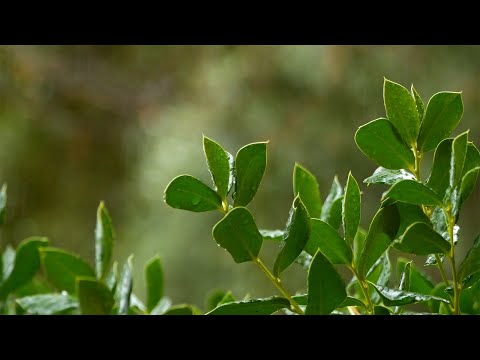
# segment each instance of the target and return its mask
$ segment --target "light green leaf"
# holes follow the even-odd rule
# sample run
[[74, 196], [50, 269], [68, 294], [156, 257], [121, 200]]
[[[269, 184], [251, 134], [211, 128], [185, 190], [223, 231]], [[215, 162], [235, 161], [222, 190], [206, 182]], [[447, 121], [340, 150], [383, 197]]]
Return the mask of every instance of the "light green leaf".
[[97, 215], [95, 233], [95, 257], [97, 278], [102, 279], [107, 275], [107, 271], [110, 265], [114, 242], [115, 235], [111, 219], [103, 201], [101, 201], [97, 211]]
[[284, 240], [282, 243], [282, 247], [275, 261], [273, 269], [273, 274], [277, 277], [285, 270], [296, 260], [303, 250], [309, 239], [311, 232], [311, 223], [309, 214], [298, 194], [293, 203], [286, 226]]
[[314, 256], [318, 249], [334, 264], [343, 264], [348, 265], [352, 263], [353, 255], [352, 250], [345, 241], [338, 233], [336, 230], [326, 223], [318, 219], [311, 219], [311, 232], [310, 237], [305, 247], [305, 251]]
[[172, 303], [170, 299], [167, 297], [163, 297], [156, 306], [150, 313], [150, 315], [162, 315], [166, 313], [171, 307]]
[[223, 211], [222, 200], [217, 193], [201, 181], [196, 178], [189, 175], [180, 175], [172, 180], [167, 187], [164, 194], [164, 201], [173, 208], [181, 209], [196, 212], [203, 212], [215, 210]]
[[318, 183], [316, 177], [308, 170], [304, 167], [297, 163], [295, 163], [293, 175], [293, 180], [294, 196], [299, 195], [301, 199], [309, 213], [311, 218], [319, 218], [321, 214], [322, 207], [322, 203]]
[[252, 216], [248, 209], [241, 207], [236, 207], [229, 212], [225, 217], [214, 226], [212, 233], [216, 242], [230, 253], [236, 263], [240, 263], [254, 260], [257, 257], [262, 245], [263, 237], [259, 232]]
[[253, 199], [257, 191], [264, 174], [267, 162], [267, 142], [261, 142], [257, 143], [253, 143], [245, 146], [239, 150], [235, 158], [235, 174], [236, 172], [234, 199], [234, 207], [241, 206], [247, 206]]
[[113, 295], [107, 286], [102, 282], [92, 277], [77, 277], [77, 283], [76, 290], [79, 301], [81, 313], [85, 315], [107, 315], [111, 313], [114, 303]]
[[345, 239], [352, 247], [354, 238], [357, 232], [360, 221], [361, 211], [361, 195], [360, 190], [358, 184], [356, 180], [350, 172], [348, 176], [347, 184], [346, 184], [344, 198], [342, 204], [342, 216], [345, 238]]
[[355, 135], [355, 141], [360, 150], [368, 157], [382, 167], [390, 169], [413, 169], [415, 161], [413, 153], [401, 138], [390, 121], [384, 118], [379, 118], [359, 127]]
[[225, 296], [227, 292], [221, 289], [213, 289], [207, 296], [205, 300], [205, 305], [204, 305], [207, 311], [207, 312], [212, 310], [218, 306], [218, 305], [222, 300]]
[[203, 135], [203, 146], [208, 168], [210, 172], [215, 189], [221, 198], [225, 199], [232, 186], [234, 177], [233, 174], [234, 160], [232, 155], [226, 151], [216, 142]]
[[427, 105], [423, 122], [418, 138], [418, 150], [424, 153], [435, 149], [440, 142], [445, 138], [448, 137], [458, 124], [463, 114], [463, 104], [460, 92], [440, 92], [432, 96]]
[[364, 230], [360, 228], [354, 240], [353, 250], [354, 256], [354, 264], [358, 264], [361, 254], [363, 250], [367, 234], [365, 230]]
[[377, 291], [381, 297], [384, 305], [389, 306], [401, 306], [416, 303], [432, 300], [437, 300], [448, 304], [450, 302], [447, 300], [442, 298], [429, 295], [420, 294], [403, 290], [391, 289], [378, 285], [371, 283]]
[[40, 250], [41, 257], [45, 274], [49, 282], [53, 284], [60, 291], [64, 290], [70, 293], [74, 293], [76, 286], [76, 277], [80, 276], [87, 277], [95, 277], [95, 272], [91, 267], [91, 266], [78, 256], [61, 249], [47, 247]]
[[36, 295], [24, 297], [17, 299], [16, 302], [27, 314], [38, 315], [49, 315], [64, 314], [79, 307], [77, 300], [72, 296], [65, 294], [42, 294], [40, 295]]
[[221, 305], [206, 314], [207, 315], [269, 315], [285, 308], [290, 309], [290, 302], [286, 298], [274, 296], [270, 298], [231, 302]]
[[0, 225], [3, 225], [5, 222], [6, 214], [7, 194], [7, 185], [8, 184], [4, 183], [1, 188], [0, 191]]
[[431, 206], [442, 206], [442, 201], [435, 192], [423, 184], [414, 180], [402, 180], [391, 187], [390, 190], [383, 195], [383, 199], [390, 198], [399, 201], [411, 204]]
[[123, 268], [122, 273], [120, 277], [119, 286], [117, 290], [118, 304], [118, 315], [126, 315], [130, 306], [130, 301], [133, 285], [132, 263], [133, 255], [130, 255], [127, 260]]
[[265, 241], [266, 240], [279, 241], [283, 240], [285, 233], [285, 231], [283, 230], [274, 230], [260, 229], [259, 231]]
[[160, 258], [157, 254], [147, 262], [144, 269], [144, 273], [145, 281], [147, 289], [147, 302], [146, 307], [149, 312], [155, 307], [163, 296], [164, 290], [164, 282], [163, 267]]
[[452, 154], [450, 170], [450, 175], [449, 184], [451, 188], [455, 187], [461, 179], [462, 174], [467, 152], [468, 130], [454, 139], [452, 145]]
[[394, 170], [388, 169], [382, 167], [378, 167], [371, 176], [365, 179], [364, 182], [369, 185], [372, 184], [376, 184], [393, 185], [399, 181], [408, 179], [412, 180], [416, 179], [414, 175], [402, 169], [398, 170]]
[[393, 124], [406, 143], [413, 145], [416, 141], [419, 133], [421, 120], [418, 113], [415, 100], [411, 93], [406, 88], [399, 84], [384, 78], [384, 101], [387, 117]]
[[431, 173], [426, 183], [426, 185], [436, 193], [439, 197], [439, 198], [443, 199], [448, 188], [450, 183], [450, 171], [451, 167], [452, 147], [453, 139], [449, 138], [441, 141], [435, 150], [434, 158]]
[[163, 314], [166, 315], [194, 315], [194, 310], [192, 306], [187, 304], [180, 304], [172, 306], [168, 311], [167, 311]]
[[427, 255], [437, 253], [448, 253], [450, 250], [450, 243], [435, 231], [433, 229], [430, 225], [419, 222], [411, 225], [407, 230], [395, 247], [401, 251], [418, 255]]
[[1, 260], [2, 267], [2, 274], [0, 283], [7, 279], [10, 275], [14, 267], [15, 262], [16, 252], [14, 248], [10, 245], [8, 244], [5, 249], [2, 255], [2, 262]]
[[105, 279], [105, 283], [112, 292], [113, 293], [115, 293], [117, 284], [118, 282], [118, 263], [116, 260], [113, 264], [111, 269]]
[[411, 92], [413, 97], [415, 101], [416, 108], [420, 122], [422, 122], [424, 117], [425, 107], [424, 109], [424, 104], [422, 99], [412, 84], [411, 87]]
[[473, 245], [468, 252], [460, 265], [458, 269], [458, 276], [461, 281], [465, 281], [467, 277], [471, 276], [475, 273], [480, 271], [480, 233], [475, 239]]

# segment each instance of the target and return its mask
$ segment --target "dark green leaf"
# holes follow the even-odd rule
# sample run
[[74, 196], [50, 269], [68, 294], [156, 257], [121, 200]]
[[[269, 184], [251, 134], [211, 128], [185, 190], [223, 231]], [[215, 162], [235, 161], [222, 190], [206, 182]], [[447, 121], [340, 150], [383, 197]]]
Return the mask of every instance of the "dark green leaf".
[[442, 200], [429, 188], [425, 185], [421, 183], [414, 180], [402, 180], [395, 184], [391, 188], [388, 192], [384, 194], [383, 198], [390, 198], [399, 201], [411, 204], [431, 206], [442, 206]]
[[401, 306], [416, 303], [432, 300], [436, 300], [444, 302], [448, 304], [450, 302], [447, 300], [442, 298], [429, 295], [420, 294], [412, 292], [394, 289], [390, 289], [382, 286], [371, 283], [375, 288], [381, 297], [385, 306]]
[[394, 125], [398, 132], [407, 143], [413, 145], [416, 141], [419, 133], [421, 120], [418, 113], [415, 100], [411, 93], [406, 88], [399, 84], [386, 79], [384, 81], [384, 101], [386, 113], [388, 118]]
[[78, 277], [77, 280], [77, 294], [79, 301], [81, 313], [85, 315], [106, 315], [110, 314], [114, 304], [113, 295], [107, 286], [102, 282], [94, 278]]
[[172, 180], [167, 187], [164, 194], [164, 200], [170, 207], [196, 212], [204, 212], [214, 210], [223, 211], [222, 200], [216, 192], [199, 180], [189, 175], [180, 175]]
[[317, 180], [313, 174], [308, 170], [304, 167], [297, 163], [295, 163], [293, 175], [293, 184], [294, 192], [295, 196], [299, 195], [301, 199], [309, 213], [311, 218], [319, 218], [321, 214], [322, 207], [322, 203], [318, 184]]
[[[443, 302], [448, 302], [450, 301], [450, 297], [446, 291], [445, 290], [447, 287], [444, 282], [442, 282], [437, 284], [431, 292], [430, 295], [434, 296], [435, 298], [430, 301], [429, 304], [430, 309], [435, 313], [440, 313], [440, 307]], [[438, 300], [438, 298], [442, 299], [444, 300]]]
[[78, 256], [70, 253], [61, 249], [47, 247], [40, 250], [40, 252], [45, 273], [48, 280], [60, 291], [64, 290], [70, 293], [74, 293], [76, 286], [76, 277], [80, 276], [89, 277], [95, 277], [95, 272], [91, 267], [91, 266]]
[[450, 243], [435, 231], [433, 229], [430, 225], [418, 222], [411, 225], [407, 230], [395, 247], [401, 251], [418, 255], [427, 255], [437, 253], [448, 253], [450, 250]]
[[390, 310], [388, 308], [381, 306], [376, 305], [374, 308], [374, 315], [390, 315]]
[[464, 203], [474, 191], [478, 176], [480, 169], [480, 167], [471, 170], [464, 175], [461, 181], [459, 201], [459, 203], [457, 207], [458, 208], [457, 212], [459, 211], [461, 207]]
[[[366, 275], [366, 279], [371, 282], [383, 286], [388, 286], [390, 279], [392, 271], [391, 263], [388, 255], [388, 251], [386, 251], [372, 266]], [[381, 299], [378, 294], [374, 289], [370, 288], [369, 290], [369, 294], [371, 301], [375, 304], [379, 304]], [[359, 284], [357, 284], [356, 294], [361, 294], [362, 301], [364, 298], [363, 293], [361, 289]]]
[[452, 152], [452, 147], [453, 139], [448, 138], [441, 141], [435, 150], [434, 158], [431, 173], [426, 183], [426, 185], [430, 188], [442, 199], [444, 198], [447, 188], [448, 190], [450, 179], [451, 160]]
[[391, 122], [384, 118], [379, 118], [359, 127], [355, 135], [355, 141], [360, 150], [368, 157], [382, 167], [390, 169], [413, 169], [415, 161], [413, 153], [401, 138], [394, 128]]
[[479, 271], [480, 271], [480, 233], [475, 239], [473, 245], [468, 252], [460, 265], [458, 269], [458, 276], [460, 281], [464, 281], [469, 276]]
[[218, 305], [222, 300], [226, 294], [226, 291], [219, 289], [213, 289], [207, 296], [205, 300], [205, 307], [207, 311], [207, 312], [212, 310], [218, 306]]
[[402, 169], [398, 170], [394, 170], [388, 169], [382, 167], [378, 167], [372, 175], [364, 180], [364, 183], [369, 184], [376, 184], [393, 185], [398, 182], [402, 180], [407, 180], [405, 179], [413, 180], [415, 179], [414, 175]]
[[105, 283], [112, 292], [113, 293], [115, 293], [117, 284], [118, 282], [118, 263], [116, 260], [113, 264], [111, 269], [105, 279]]
[[411, 88], [411, 92], [415, 101], [415, 103], [419, 119], [420, 119], [420, 122], [422, 122], [424, 115], [425, 110], [423, 101], [418, 93], [412, 84]]
[[214, 239], [219, 245], [227, 250], [231, 255], [236, 263], [240, 263], [254, 260], [257, 257], [262, 245], [263, 237], [259, 232], [252, 216], [248, 209], [242, 207], [238, 207], [233, 209], [219, 222], [215, 226], [212, 231]]
[[340, 305], [344, 302], [347, 296], [345, 289], [345, 285], [341, 277], [337, 272], [331, 262], [318, 250], [312, 261], [308, 274], [308, 299], [305, 313], [309, 315], [328, 315]]
[[203, 143], [204, 151], [208, 167], [211, 174], [213, 183], [218, 194], [224, 199], [232, 187], [233, 181], [233, 172], [234, 160], [232, 155], [226, 151], [216, 142], [203, 135]]
[[462, 174], [462, 179], [466, 174], [466, 173], [475, 168], [476, 168], [480, 167], [480, 152], [472, 142], [468, 142], [466, 156]]
[[374, 264], [383, 254], [387, 250], [398, 231], [399, 223], [398, 209], [394, 204], [380, 209], [374, 217], [370, 225], [365, 241], [364, 246], [357, 265], [357, 269], [361, 275], [365, 275]]
[[460, 92], [440, 92], [432, 96], [427, 105], [424, 118], [418, 139], [418, 149], [422, 152], [427, 152], [436, 148], [439, 143], [445, 138], [448, 137], [458, 124], [463, 114], [463, 104]]
[[419, 269], [409, 260], [402, 258], [397, 258], [397, 273], [400, 274], [407, 273], [406, 268], [407, 264], [410, 264], [408, 273], [409, 277], [405, 279], [405, 284], [409, 283], [407, 288], [406, 284], [403, 288], [400, 285], [400, 289], [422, 294], [430, 294], [434, 287], [432, 280], [423, 272]]
[[101, 201], [97, 211], [97, 215], [95, 233], [95, 257], [97, 278], [102, 279], [107, 275], [107, 271], [110, 265], [114, 242], [115, 235], [111, 220], [103, 201]]
[[126, 315], [130, 306], [130, 301], [133, 285], [132, 263], [133, 255], [130, 255], [125, 264], [122, 271], [119, 282], [119, 286], [117, 290], [118, 302], [118, 315]]
[[6, 296], [30, 282], [40, 268], [40, 259], [39, 248], [47, 246], [48, 242], [47, 238], [35, 236], [37, 237], [31, 237], [24, 240], [20, 243], [17, 249], [14, 266], [10, 274], [0, 286], [0, 298], [6, 298]]
[[305, 247], [305, 251], [314, 256], [318, 249], [334, 264], [343, 264], [348, 265], [352, 263], [353, 258], [353, 254], [351, 249], [342, 237], [338, 233], [338, 232], [325, 222], [317, 219], [311, 219], [311, 232], [310, 237]]
[[323, 204], [320, 219], [330, 224], [333, 228], [338, 229], [341, 223], [342, 204], [343, 194], [343, 189], [339, 181], [337, 176], [335, 176], [329, 193], [324, 203]]
[[303, 250], [309, 239], [311, 232], [311, 220], [308, 212], [298, 194], [293, 203], [286, 226], [284, 238], [285, 239], [282, 243], [282, 247], [275, 261], [273, 269], [273, 274], [277, 277], [285, 270], [296, 260]]
[[290, 302], [286, 299], [282, 297], [269, 297], [271, 298], [260, 299], [256, 299], [244, 301], [231, 302], [220, 306], [207, 313], [206, 315], [270, 315], [284, 308], [290, 308]]
[[328, 215], [321, 219], [330, 225], [335, 229], [339, 229], [340, 226], [342, 221], [342, 210], [343, 196], [340, 197], [333, 202]]
[[362, 301], [358, 299], [353, 297], [347, 296], [347, 298], [337, 307], [340, 308], [346, 307], [348, 306], [365, 307], [365, 305]]
[[7, 195], [7, 184], [4, 183], [1, 188], [0, 191], [0, 225], [3, 225], [5, 222], [6, 213]]
[[360, 221], [361, 211], [361, 195], [360, 190], [358, 184], [356, 180], [350, 172], [348, 176], [347, 185], [346, 183], [344, 199], [342, 203], [342, 217], [344, 229], [345, 239], [350, 245], [353, 245], [353, 241], [355, 236], [357, 232]]
[[461, 179], [462, 174], [467, 152], [468, 130], [454, 139], [452, 145], [452, 156], [451, 163], [449, 184], [451, 188], [455, 187]]
[[262, 236], [264, 240], [268, 240], [279, 241], [283, 240], [285, 232], [284, 230], [272, 230], [260, 229], [259, 231]]
[[145, 281], [147, 289], [147, 302], [146, 307], [149, 312], [155, 307], [163, 296], [164, 290], [164, 280], [163, 269], [159, 255], [155, 256], [146, 263], [144, 270]]
[[70, 295], [56, 294], [41, 294], [43, 295], [38, 295], [23, 297], [16, 300], [17, 303], [26, 313], [36, 315], [48, 315], [63, 314], [71, 310], [77, 309], [79, 305], [76, 299]]
[[169, 310], [164, 313], [164, 315], [194, 315], [194, 311], [191, 305], [183, 304], [178, 304], [180, 305], [175, 305], [170, 308]]
[[[394, 239], [399, 239], [405, 232], [408, 227], [417, 222], [422, 222], [426, 224], [430, 224], [430, 220], [425, 214], [422, 209], [421, 206], [409, 204], [401, 202], [396, 202], [395, 205], [398, 210], [400, 218], [400, 223], [398, 231]], [[393, 245], [395, 248], [395, 243]]]
[[261, 142], [257, 143], [253, 143], [245, 146], [239, 150], [235, 158], [235, 172], [236, 174], [234, 200], [234, 207], [241, 206], [247, 206], [253, 199], [257, 191], [264, 174], [267, 162], [267, 142]]

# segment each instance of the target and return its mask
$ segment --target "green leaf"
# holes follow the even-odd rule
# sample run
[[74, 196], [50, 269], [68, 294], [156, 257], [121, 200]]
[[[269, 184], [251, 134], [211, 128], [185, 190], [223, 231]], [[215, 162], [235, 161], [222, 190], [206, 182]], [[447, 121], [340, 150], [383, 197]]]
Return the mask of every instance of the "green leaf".
[[78, 256], [61, 249], [48, 247], [40, 250], [41, 257], [45, 274], [48, 280], [60, 291], [64, 290], [70, 293], [74, 293], [76, 286], [76, 277], [80, 276], [89, 277], [95, 277], [95, 272], [91, 267], [91, 266]]
[[264, 174], [267, 162], [267, 142], [261, 142], [257, 143], [253, 143], [245, 146], [238, 151], [235, 160], [235, 172], [236, 174], [234, 198], [234, 207], [241, 206], [247, 206], [253, 199], [257, 191]]
[[310, 237], [305, 247], [305, 251], [314, 256], [318, 249], [319, 250], [334, 264], [343, 264], [348, 265], [352, 263], [353, 257], [352, 249], [348, 245], [344, 239], [340, 236], [336, 230], [326, 223], [318, 219], [311, 219], [311, 232]]
[[354, 256], [354, 264], [358, 264], [361, 254], [363, 250], [366, 238], [366, 231], [360, 228], [354, 240], [353, 250]]
[[[398, 231], [394, 239], [398, 239], [404, 234], [408, 227], [417, 222], [422, 222], [430, 225], [430, 221], [423, 211], [421, 206], [409, 204], [401, 202], [396, 202], [395, 205], [398, 210], [400, 218], [400, 223]], [[395, 243], [392, 245], [395, 247]]]
[[422, 294], [430, 294], [434, 287], [432, 280], [423, 272], [416, 267], [411, 261], [403, 258], [397, 258], [397, 273], [400, 274], [406, 272], [406, 268], [407, 264], [410, 264], [408, 274], [409, 272], [408, 281], [408, 287], [400, 288], [400, 289]]
[[286, 226], [284, 240], [282, 243], [282, 247], [275, 261], [273, 269], [273, 274], [277, 277], [285, 270], [296, 260], [303, 250], [309, 239], [311, 232], [311, 223], [309, 214], [298, 194], [293, 203]]
[[388, 308], [381, 306], [376, 305], [375, 307], [374, 305], [374, 315], [390, 315], [390, 310]]
[[107, 286], [102, 282], [94, 278], [88, 277], [77, 277], [77, 283], [76, 290], [79, 301], [81, 313], [85, 315], [107, 315], [111, 313], [114, 303], [113, 295]]
[[196, 212], [203, 212], [215, 210], [223, 211], [222, 200], [220, 196], [213, 190], [201, 181], [196, 178], [189, 175], [180, 175], [172, 180], [167, 187], [164, 194], [164, 201], [173, 208], [181, 209]]
[[230, 303], [235, 301], [235, 299], [231, 291], [227, 291], [222, 298], [218, 303], [217, 306], [219, 306], [225, 304]]
[[345, 289], [345, 285], [341, 277], [337, 272], [331, 262], [318, 250], [313, 259], [308, 274], [308, 299], [305, 314], [310, 315], [328, 315], [340, 305], [344, 302], [347, 297]]
[[392, 269], [391, 263], [388, 254], [388, 249], [372, 266], [366, 275], [366, 279], [379, 285], [388, 286], [390, 280]]
[[435, 231], [433, 229], [430, 225], [421, 222], [413, 224], [409, 227], [396, 245], [396, 248], [401, 251], [418, 255], [427, 255], [437, 253], [448, 253], [450, 250], [450, 243]]
[[448, 304], [450, 302], [447, 300], [442, 298], [429, 295], [420, 294], [403, 290], [391, 289], [378, 285], [371, 283], [377, 291], [381, 297], [384, 305], [389, 306], [400, 306], [433, 300], [437, 300]]
[[262, 236], [264, 240], [268, 240], [279, 241], [283, 240], [285, 233], [285, 231], [283, 230], [272, 230], [260, 229], [259, 231]]
[[453, 139], [448, 138], [441, 141], [435, 150], [434, 158], [431, 173], [426, 183], [426, 185], [430, 188], [442, 199], [445, 197], [446, 190], [448, 189], [450, 181], [450, 175]]
[[429, 188], [425, 185], [421, 183], [414, 180], [402, 180], [391, 187], [390, 190], [383, 195], [383, 199], [390, 198], [399, 201], [411, 204], [431, 206], [442, 206], [442, 200]]
[[334, 228], [338, 229], [341, 223], [343, 191], [343, 189], [339, 181], [337, 176], [335, 175], [330, 191], [322, 207], [320, 218], [321, 220], [326, 222]]
[[147, 289], [147, 302], [146, 306], [149, 313], [155, 307], [163, 296], [164, 290], [164, 280], [163, 269], [159, 255], [155, 256], [146, 263], [144, 270], [145, 281]]
[[15, 250], [11, 245], [7, 245], [2, 255], [2, 270], [1, 279], [0, 283], [7, 279], [10, 275], [14, 267], [15, 262], [16, 252]]
[[365, 305], [362, 301], [358, 299], [353, 297], [347, 296], [347, 298], [337, 307], [340, 308], [346, 307], [348, 306], [365, 307]]
[[233, 209], [220, 221], [215, 225], [212, 232], [215, 240], [218, 244], [229, 252], [236, 263], [240, 263], [250, 261], [256, 259], [262, 246], [263, 238], [259, 232], [252, 216], [248, 209], [242, 207], [238, 207]]
[[467, 152], [468, 130], [454, 139], [452, 145], [452, 154], [451, 163], [449, 184], [451, 188], [455, 187], [461, 179], [462, 174]]
[[4, 183], [1, 188], [0, 191], [0, 225], [3, 225], [5, 222], [6, 214], [7, 194], [7, 185], [8, 184]]
[[77, 300], [73, 297], [69, 295], [57, 294], [43, 294], [39, 295], [36, 295], [24, 297], [17, 299], [16, 302], [26, 313], [34, 315], [47, 315], [64, 314], [79, 307]]
[[416, 109], [421, 123], [424, 117], [425, 109], [424, 104], [422, 99], [412, 84], [411, 88], [411, 92], [413, 97], [415, 101]]
[[24, 240], [20, 243], [17, 249], [14, 265], [12, 271], [0, 286], [0, 298], [4, 299], [11, 293], [30, 282], [40, 268], [40, 259], [39, 248], [44, 247], [48, 245], [48, 238], [36, 236], [35, 237], [31, 237]]
[[353, 246], [353, 241], [355, 236], [357, 232], [360, 221], [361, 211], [361, 195], [360, 190], [358, 184], [356, 180], [350, 172], [348, 176], [347, 185], [346, 183], [344, 199], [342, 203], [342, 216], [345, 238], [346, 242]]
[[461, 181], [459, 201], [459, 205], [457, 207], [457, 213], [461, 207], [464, 203], [474, 191], [478, 176], [480, 169], [479, 167], [473, 169], [466, 173], [463, 177]]
[[207, 312], [212, 310], [218, 306], [218, 305], [222, 300], [226, 294], [226, 291], [225, 291], [221, 289], [213, 289], [207, 296], [205, 300], [205, 305], [204, 305], [207, 311]]
[[355, 135], [355, 141], [360, 150], [368, 157], [382, 167], [390, 169], [413, 169], [415, 161], [413, 153], [401, 138], [394, 128], [391, 122], [384, 118], [379, 118], [359, 127]]
[[397, 232], [399, 227], [399, 221], [398, 210], [395, 205], [380, 208], [374, 217], [370, 225], [365, 241], [363, 249], [358, 261], [357, 268], [360, 274], [364, 276], [389, 247]]
[[170, 308], [169, 310], [164, 313], [164, 315], [194, 315], [194, 311], [191, 305], [185, 304], [178, 304], [180, 305], [175, 305]]
[[387, 169], [382, 167], [378, 167], [371, 176], [365, 179], [364, 182], [369, 185], [372, 184], [376, 184], [393, 185], [398, 182], [402, 180], [406, 180], [407, 179], [412, 180], [416, 179], [414, 175], [404, 170], [405, 169], [395, 170]]
[[276, 296], [263, 299], [256, 299], [244, 301], [239, 301], [223, 304], [209, 312], [205, 315], [270, 315], [284, 308], [290, 309], [290, 302], [285, 298]]
[[460, 92], [440, 92], [432, 96], [427, 105], [423, 122], [418, 138], [418, 150], [424, 153], [435, 149], [440, 142], [445, 138], [448, 137], [458, 124], [463, 114], [463, 104]]
[[130, 255], [127, 260], [123, 268], [120, 278], [119, 282], [119, 286], [117, 290], [118, 302], [119, 303], [118, 308], [118, 315], [126, 315], [130, 306], [130, 301], [133, 285], [132, 263], [133, 255]]
[[399, 285], [399, 290], [403, 290], [408, 291], [410, 290], [410, 274], [411, 266], [412, 262], [411, 261], [404, 264], [403, 271], [401, 274]]
[[398, 132], [407, 143], [413, 145], [416, 141], [419, 133], [421, 120], [418, 113], [415, 100], [411, 93], [406, 88], [399, 84], [386, 79], [384, 81], [384, 101], [387, 117], [394, 125]]
[[116, 260], [113, 264], [111, 269], [105, 279], [105, 283], [112, 292], [113, 293], [115, 293], [117, 284], [118, 282], [118, 263]]
[[480, 167], [480, 152], [472, 142], [468, 142], [466, 156], [462, 174], [462, 179], [466, 174], [466, 173], [475, 168], [476, 168]]
[[297, 163], [295, 163], [293, 175], [293, 180], [294, 196], [299, 195], [301, 199], [309, 213], [311, 218], [319, 218], [321, 214], [322, 207], [322, 203], [320, 195], [319, 186], [316, 177], [308, 170], [304, 167]]
[[480, 271], [480, 233], [475, 239], [473, 245], [468, 252], [460, 265], [458, 269], [458, 276], [461, 281], [465, 281], [467, 277], [468, 277], [475, 273]]
[[111, 220], [103, 201], [101, 201], [97, 211], [97, 215], [95, 233], [95, 258], [97, 278], [102, 279], [107, 275], [107, 271], [110, 265], [114, 242], [115, 235]]
[[166, 313], [171, 307], [171, 300], [167, 297], [163, 297], [156, 306], [150, 313], [150, 315], [162, 315]]
[[232, 186], [234, 177], [233, 175], [234, 159], [232, 155], [226, 151], [216, 142], [203, 135], [203, 147], [207, 163], [215, 189], [221, 198], [225, 199]]

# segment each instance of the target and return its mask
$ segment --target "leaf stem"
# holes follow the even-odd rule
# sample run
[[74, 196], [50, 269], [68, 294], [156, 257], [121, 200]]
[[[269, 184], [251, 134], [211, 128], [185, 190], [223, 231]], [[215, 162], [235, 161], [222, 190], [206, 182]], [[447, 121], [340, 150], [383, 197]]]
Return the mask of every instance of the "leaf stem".
[[451, 245], [451, 249], [449, 254], [448, 254], [451, 264], [454, 291], [453, 308], [453, 312], [456, 316], [461, 314], [460, 309], [460, 294], [462, 289], [460, 284], [458, 282], [457, 272], [456, 270], [454, 240], [454, 234], [453, 230], [455, 222], [455, 218], [452, 214], [451, 209], [450, 205], [447, 209], [448, 225], [448, 231]]
[[350, 268], [352, 272], [353, 272], [359, 283], [361, 289], [367, 301], [367, 313], [369, 314], [373, 314], [373, 304], [372, 304], [369, 292], [368, 284], [365, 279], [361, 277], [355, 267], [351, 266]]
[[296, 301], [290, 296], [283, 286], [280, 279], [274, 276], [268, 269], [260, 259], [260, 258], [257, 257], [253, 260], [269, 279], [277, 288], [284, 297], [288, 300], [289, 300], [291, 306], [291, 310], [300, 315], [304, 315], [304, 311], [300, 308]]
[[446, 276], [445, 271], [444, 271], [442, 262], [438, 254], [434, 254], [437, 264], [438, 267], [441, 274], [442, 279], [445, 283], [447, 287], [449, 286], [449, 282], [447, 277]]

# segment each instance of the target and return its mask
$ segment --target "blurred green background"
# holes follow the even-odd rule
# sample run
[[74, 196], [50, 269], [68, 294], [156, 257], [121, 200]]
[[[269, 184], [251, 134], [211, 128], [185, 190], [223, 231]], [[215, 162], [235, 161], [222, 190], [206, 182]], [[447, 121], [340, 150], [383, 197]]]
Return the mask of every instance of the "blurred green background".
[[[171, 179], [180, 174], [189, 173], [211, 184], [202, 149], [202, 133], [214, 139], [234, 155], [241, 146], [251, 142], [269, 140], [267, 170], [255, 200], [249, 206], [260, 228], [280, 229], [284, 227], [293, 198], [292, 172], [295, 161], [307, 166], [318, 178], [323, 199], [327, 195], [334, 174], [344, 185], [349, 169], [360, 182], [377, 168], [356, 147], [353, 134], [360, 125], [384, 115], [382, 89], [384, 76], [407, 87], [413, 83], [425, 102], [436, 92], [443, 90], [462, 91], [465, 107], [464, 118], [454, 135], [470, 128], [470, 139], [479, 145], [480, 127], [477, 117], [480, 109], [480, 47], [476, 46], [1, 46], [0, 51], [0, 182], [7, 182], [9, 191], [8, 224], [1, 234], [2, 248], [8, 243], [15, 244], [31, 234], [48, 235], [55, 246], [62, 246], [83, 256], [93, 264], [95, 214], [99, 201], [105, 200], [116, 228], [117, 238], [114, 256], [122, 262], [134, 252], [135, 292], [144, 295], [143, 264], [158, 252], [165, 267], [166, 293], [175, 303], [188, 302], [203, 305], [204, 297], [214, 288], [231, 289], [236, 297], [273, 295], [277, 292], [252, 263], [236, 265], [227, 252], [216, 246], [210, 229], [221, 217], [220, 213], [192, 213], [169, 208], [163, 201], [163, 191]], [[479, 230], [477, 219], [479, 192], [478, 188], [468, 202], [460, 220], [460, 258]], [[363, 187], [362, 226], [367, 227], [378, 206], [383, 187]], [[305, 288], [305, 273], [295, 264], [285, 274], [286, 287], [293, 292]], [[277, 251], [276, 244], [264, 244], [262, 252], [270, 266]], [[428, 164], [423, 169], [428, 175]]]

